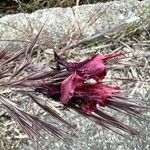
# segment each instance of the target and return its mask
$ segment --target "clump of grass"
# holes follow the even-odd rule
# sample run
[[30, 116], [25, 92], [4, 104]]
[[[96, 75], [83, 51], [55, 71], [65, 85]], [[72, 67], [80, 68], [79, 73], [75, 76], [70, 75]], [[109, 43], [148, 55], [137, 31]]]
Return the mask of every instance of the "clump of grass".
[[91, 1], [83, 0], [79, 0], [81, 1], [75, 0], [43, 0], [45, 1], [37, 0], [18, 0], [14, 1], [10, 0], [2, 0], [0, 3], [1, 13], [10, 14], [14, 13], [19, 12], [29, 13], [34, 11], [38, 9], [48, 8], [57, 7], [71, 7], [76, 5], [89, 4], [93, 4], [99, 2], [103, 2], [112, 1], [110, 0], [89, 0]]
[[[126, 137], [123, 133], [118, 131], [119, 129], [130, 134], [135, 135], [139, 135], [139, 132], [120, 122], [115, 118], [102, 111], [100, 107], [106, 107], [120, 111], [134, 116], [139, 119], [143, 119], [142, 114], [137, 114], [138, 112], [142, 112], [143, 109], [147, 109], [147, 106], [138, 105], [133, 103], [133, 101], [128, 97], [118, 94], [120, 90], [116, 87], [111, 87], [101, 83], [106, 75], [106, 68], [109, 69], [111, 64], [115, 63], [113, 62], [121, 63], [126, 66], [127, 65], [115, 59], [109, 62], [109, 59], [117, 56], [124, 55], [124, 53], [117, 53], [102, 55], [96, 55], [91, 58], [79, 63], [70, 63], [63, 59], [58, 56], [55, 51], [54, 55], [56, 63], [56, 67], [53, 68], [41, 66], [39, 62], [35, 64], [32, 59], [35, 54], [33, 50], [36, 43], [42, 31], [43, 26], [40, 31], [30, 43], [30, 44], [25, 47], [19, 51], [14, 53], [10, 52], [7, 48], [0, 51], [0, 58], [1, 64], [0, 68], [1, 72], [0, 77], [0, 86], [5, 89], [6, 88], [10, 89], [14, 93], [20, 93], [29, 96], [32, 100], [34, 102], [45, 111], [57, 120], [71, 129], [74, 129], [74, 125], [73, 125], [68, 122], [58, 114], [55, 110], [50, 108], [49, 102], [44, 98], [39, 97], [40, 92], [44, 97], [51, 98], [60, 103], [64, 109], [68, 108], [76, 111], [80, 114], [84, 116], [98, 124], [121, 135]], [[3, 106], [14, 120], [19, 123], [24, 132], [34, 141], [39, 142], [43, 141], [43, 135], [38, 131], [42, 130], [45, 131], [66, 142], [65, 135], [69, 134], [53, 125], [42, 120], [37, 116], [31, 113], [28, 113], [24, 111], [13, 101], [9, 99], [4, 93], [0, 94], [0, 99]], [[89, 79], [94, 79], [97, 83], [93, 85], [93, 83], [85, 83]], [[141, 80], [127, 79], [125, 80], [133, 82]], [[94, 62], [95, 66], [95, 70], [92, 66]], [[99, 107], [96, 106], [98, 105], [97, 101], [99, 101]], [[124, 80], [121, 78], [117, 78], [120, 80]], [[117, 129], [113, 129], [113, 126], [117, 128]], [[106, 64], [108, 67], [104, 68]], [[100, 97], [103, 95], [103, 98]]]

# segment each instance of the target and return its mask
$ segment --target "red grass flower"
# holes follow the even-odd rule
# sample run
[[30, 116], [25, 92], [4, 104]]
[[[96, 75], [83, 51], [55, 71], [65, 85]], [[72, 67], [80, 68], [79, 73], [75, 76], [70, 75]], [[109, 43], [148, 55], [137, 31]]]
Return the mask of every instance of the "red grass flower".
[[[104, 85], [99, 83], [106, 75], [106, 61], [114, 57], [115, 57], [125, 54], [123, 53], [115, 53], [104, 55], [95, 55], [90, 58], [78, 63], [72, 63], [68, 62], [63, 59], [61, 59], [55, 52], [55, 58], [57, 62], [60, 65], [62, 65], [72, 74], [64, 80], [61, 84], [61, 95], [60, 102], [65, 105], [68, 105], [69, 101], [72, 97], [77, 97], [75, 96], [82, 98], [83, 97], [87, 99], [91, 99], [89, 103], [93, 106], [97, 104], [92, 102], [91, 104], [91, 100], [95, 101], [95, 102], [99, 101], [101, 106], [105, 106], [106, 97], [114, 92], [119, 92], [119, 90], [115, 88], [112, 87], [108, 87]], [[87, 85], [83, 82], [87, 80], [87, 79], [91, 79], [91, 78], [96, 80], [97, 83], [94, 85]], [[89, 105], [87, 104], [86, 104], [87, 106]], [[83, 105], [82, 108], [84, 108]]]

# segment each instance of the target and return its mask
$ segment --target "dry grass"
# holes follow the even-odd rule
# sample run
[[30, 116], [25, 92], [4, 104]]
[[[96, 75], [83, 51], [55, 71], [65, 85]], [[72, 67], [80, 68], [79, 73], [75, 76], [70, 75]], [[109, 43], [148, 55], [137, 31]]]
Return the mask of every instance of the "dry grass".
[[[126, 27], [122, 32], [116, 30], [112, 33], [107, 34], [103, 39], [99, 45], [98, 40], [86, 43], [88, 44], [75, 46], [66, 51], [61, 54], [65, 57], [74, 60], [81, 60], [93, 54], [98, 53], [105, 53], [119, 51], [121, 50], [128, 53], [127, 58], [122, 60], [122, 64], [116, 64], [109, 73], [107, 78], [107, 82], [115, 83], [121, 85], [124, 89], [128, 91], [128, 94], [133, 95], [139, 96], [139, 98], [143, 99], [147, 97], [144, 102], [145, 104], [149, 105], [150, 103], [148, 100], [148, 92], [150, 89], [150, 50], [149, 52], [150, 46], [150, 28], [148, 25], [142, 26], [135, 26], [137, 27], [131, 25]], [[25, 141], [26, 137], [20, 130], [15, 123], [5, 111], [1, 106], [0, 109], [0, 140], [1, 138], [0, 147], [6, 150], [15, 149], [18, 147], [20, 142]], [[29, 111], [34, 114], [39, 115], [46, 116], [40, 108], [37, 109], [37, 106], [32, 104], [26, 97], [22, 97], [22, 95], [14, 93], [13, 90], [2, 88], [0, 90], [0, 94], [4, 95], [8, 98], [14, 101], [27, 111]], [[35, 53], [34, 62], [35, 64], [40, 62], [44, 65], [49, 66], [50, 63], [53, 64], [52, 57], [53, 59], [53, 53], [46, 51], [41, 51], [41, 45], [35, 49]], [[68, 1], [61, 1], [57, 2], [57, 5], [55, 1], [49, 1], [50, 4], [46, 0], [46, 5], [51, 5], [48, 7], [57, 6], [66, 6], [74, 5], [76, 2], [67, 0]], [[31, 5], [24, 6], [28, 4], [21, 4], [21, 6], [26, 12], [28, 9], [34, 10], [40, 5], [42, 5], [38, 8], [42, 8], [45, 4], [41, 4], [40, 1], [32, 1], [32, 7], [30, 9]], [[132, 79], [132, 82], [129, 82], [126, 78]], [[55, 103], [50, 106], [56, 105]], [[122, 80], [119, 79], [122, 78]]]
[[89, 4], [93, 4], [99, 2], [114, 1], [112, 0], [13, 0], [15, 1], [9, 0], [2, 0], [0, 3], [0, 13], [5, 14], [3, 15], [8, 14], [10, 14], [22, 12], [27, 13], [32, 12], [38, 9], [48, 8], [57, 7], [71, 7], [76, 5]]

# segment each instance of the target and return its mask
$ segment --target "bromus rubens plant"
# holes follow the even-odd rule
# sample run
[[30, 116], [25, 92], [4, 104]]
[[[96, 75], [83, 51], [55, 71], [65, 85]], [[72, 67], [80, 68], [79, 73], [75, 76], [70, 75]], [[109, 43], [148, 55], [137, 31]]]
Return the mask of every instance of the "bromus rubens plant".
[[[21, 95], [25, 95], [34, 103], [35, 103], [49, 115], [63, 124], [72, 131], [76, 129], [75, 125], [69, 122], [57, 112], [54, 108], [49, 105], [49, 101], [55, 101], [60, 104], [61, 107], [56, 107], [60, 112], [72, 110], [94, 122], [99, 125], [125, 137], [128, 135], [137, 136], [139, 137], [145, 134], [122, 122], [116, 117], [105, 112], [105, 108], [109, 108], [110, 110], [115, 110], [138, 119], [142, 119], [143, 117], [142, 113], [149, 110], [149, 106], [145, 106], [138, 97], [134, 98], [127, 96], [121, 87], [108, 84], [105, 80], [108, 70], [111, 69], [111, 65], [121, 62], [121, 59], [125, 57], [127, 53], [122, 51], [108, 54], [95, 54], [82, 61], [76, 62], [72, 62], [65, 59], [60, 56], [57, 50], [53, 50], [55, 66], [50, 64], [46, 66], [39, 62], [37, 63], [34, 62], [35, 53], [34, 52], [36, 43], [39, 37], [43, 27], [35, 37], [28, 45], [19, 51], [15, 52], [10, 51], [9, 46], [0, 51], [0, 88], [7, 88], [11, 90], [15, 93], [20, 93]], [[32, 140], [37, 141], [43, 140], [42, 130], [49, 133], [59, 139], [61, 139], [65, 142], [69, 142], [65, 139], [65, 135], [76, 138], [77, 135], [70, 133], [66, 132], [54, 125], [43, 120], [36, 115], [26, 111], [20, 108], [19, 104], [9, 98], [4, 94], [0, 94], [0, 101], [4, 108], [9, 114], [20, 126], [23, 132], [29, 136]]]

